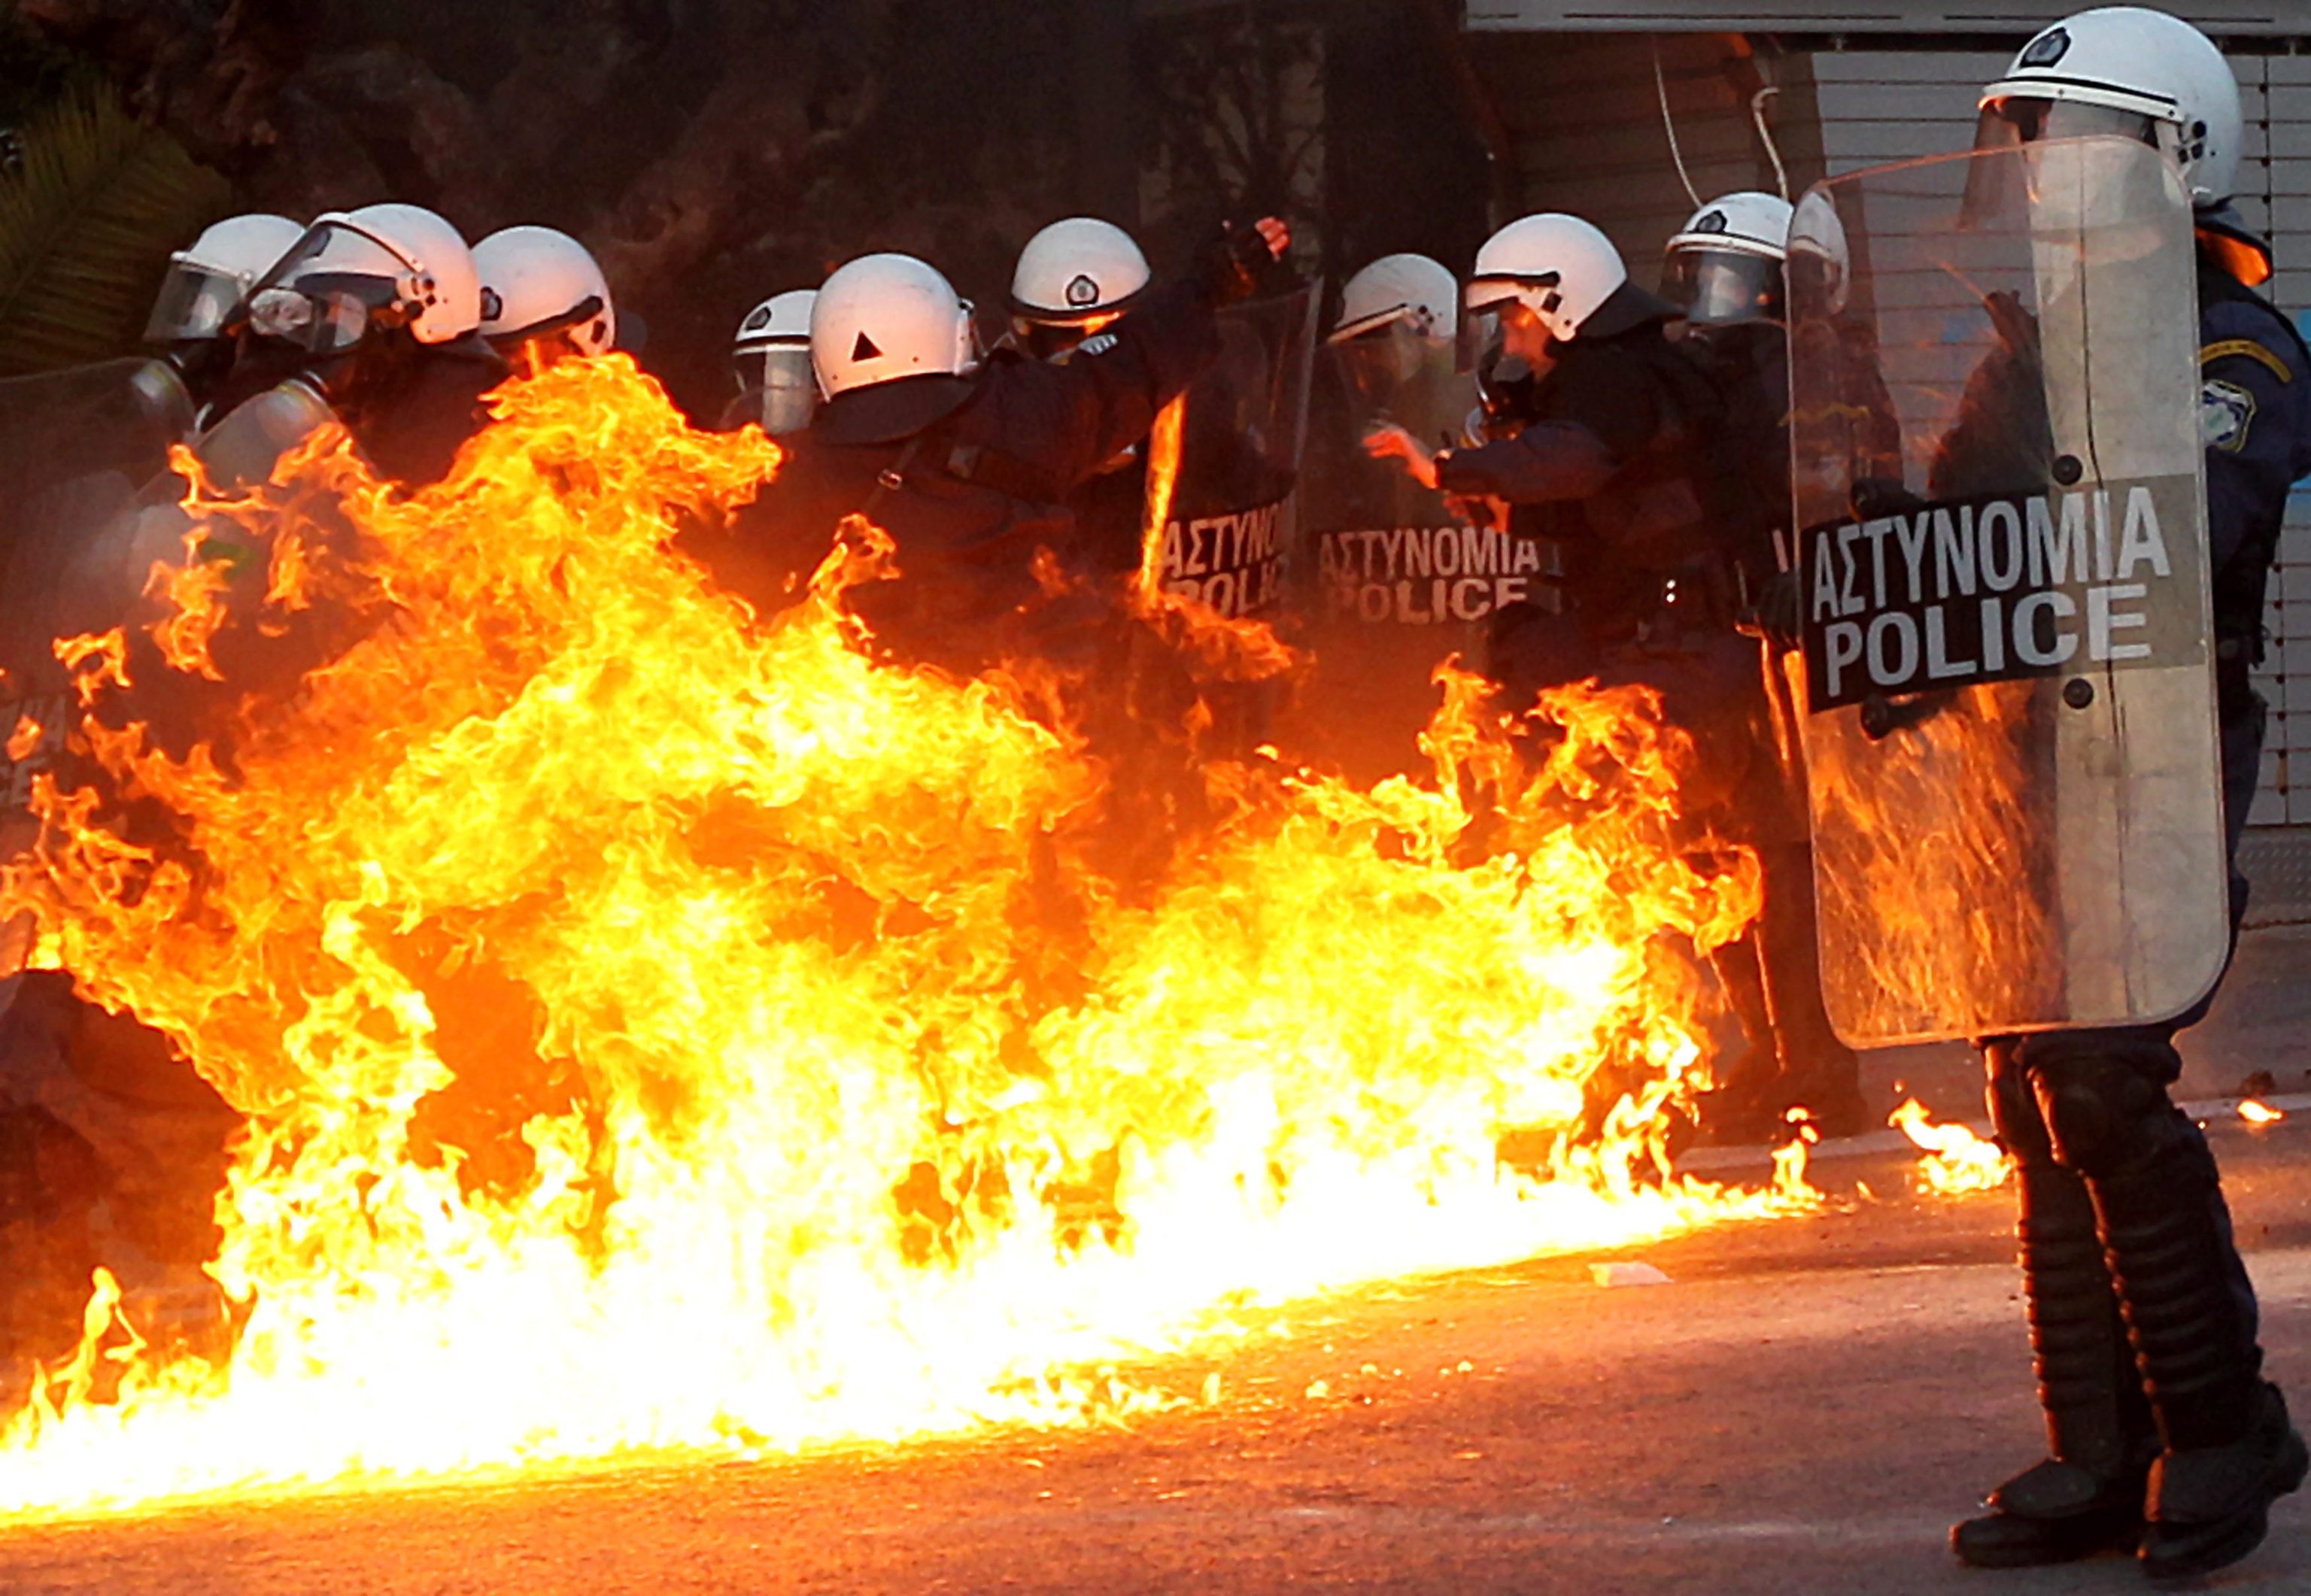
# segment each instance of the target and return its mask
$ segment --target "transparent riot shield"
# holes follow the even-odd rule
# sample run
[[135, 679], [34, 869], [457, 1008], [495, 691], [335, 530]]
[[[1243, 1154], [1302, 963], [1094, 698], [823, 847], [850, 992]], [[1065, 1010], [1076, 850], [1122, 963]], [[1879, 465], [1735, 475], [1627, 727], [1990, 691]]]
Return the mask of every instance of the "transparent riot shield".
[[[22, 815], [33, 775], [48, 767], [61, 742], [69, 702], [65, 675], [54, 654], [54, 640], [84, 630], [68, 600], [71, 573], [153, 475], [165, 469], [169, 447], [190, 432], [193, 406], [172, 370], [159, 362], [126, 360], [0, 381], [0, 734], [17, 751], [0, 755], [0, 813]], [[17, 735], [28, 720], [40, 730]]]
[[1219, 313], [1221, 353], [1211, 369], [1176, 400], [1151, 439], [1147, 493], [1147, 558], [1162, 589], [1201, 601], [1224, 616], [1264, 615], [1281, 606], [1297, 540], [1297, 498], [1315, 336], [1315, 294], [1304, 288], [1288, 295], [1237, 305]]
[[1460, 368], [1453, 340], [1425, 336], [1400, 322], [1368, 336], [1322, 347], [1315, 359], [1298, 519], [1302, 546], [1309, 553], [1292, 581], [1295, 633], [1313, 650], [1314, 671], [1295, 706], [1295, 750], [1333, 756], [1361, 774], [1385, 774], [1417, 764], [1417, 736], [1438, 702], [1431, 674], [1448, 658], [1482, 670], [1491, 614], [1526, 598], [1540, 563], [1537, 548], [1519, 548], [1506, 530], [1418, 483], [1398, 460], [1373, 458], [1364, 440], [1382, 425], [1400, 426], [1432, 448], [1457, 446], [1479, 396], [1474, 373]]
[[[134, 497], [64, 564], [65, 581], [56, 620], [72, 631], [100, 631], [129, 619], [157, 562], [182, 563], [192, 520], [183, 508], [186, 481], [164, 461]], [[188, 444], [211, 484], [222, 493], [249, 489], [266, 480], [283, 456], [336, 417], [336, 411], [306, 383], [292, 379], [241, 402]]]
[[1803, 629], [1801, 693], [1826, 1002], [1840, 1034], [1860, 1046], [2152, 1021], [2178, 1016], [2211, 989], [2228, 945], [2227, 875], [2212, 665], [2191, 214], [2185, 189], [2156, 151], [2123, 139], [2050, 142], [1858, 172], [1818, 186], [1805, 197], [1792, 232], [1792, 459]]
[[[170, 467], [168, 449], [188, 432], [191, 412], [164, 366], [126, 361], [107, 368], [0, 384], [0, 464], [9, 472], [4, 541], [0, 544], [0, 717], [8, 746], [0, 752], [0, 859], [20, 850], [38, 830], [29, 809], [34, 778], [58, 766], [79, 713], [72, 680], [56, 655], [56, 640], [135, 624], [153, 564], [182, 560], [191, 521], [181, 505], [187, 485]], [[262, 483], [283, 455], [334, 415], [328, 405], [302, 383], [291, 381], [246, 402], [188, 445], [214, 485], [228, 489]], [[59, 415], [75, 417], [98, 430], [87, 438], [57, 424]], [[0, 937], [0, 975], [11, 973], [8, 938]], [[263, 563], [249, 565], [252, 580], [263, 581]], [[26, 422], [16, 429], [18, 391]]]
[[[139, 486], [166, 466], [168, 448], [191, 431], [193, 406], [175, 372], [162, 362], [133, 359], [0, 381], [0, 858], [12, 857], [38, 833], [30, 807], [35, 779], [57, 766], [76, 711], [68, 676], [55, 653], [54, 640], [87, 631], [71, 600], [73, 571], [134, 500]], [[29, 949], [31, 926], [22, 921], [0, 929], [0, 977], [13, 977]]]

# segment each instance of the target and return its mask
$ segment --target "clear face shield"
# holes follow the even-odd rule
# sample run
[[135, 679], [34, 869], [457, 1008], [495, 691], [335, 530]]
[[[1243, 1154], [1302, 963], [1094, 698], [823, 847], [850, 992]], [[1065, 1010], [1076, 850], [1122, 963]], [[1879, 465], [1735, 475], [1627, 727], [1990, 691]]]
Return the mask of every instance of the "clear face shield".
[[1456, 365], [1460, 352], [1456, 341], [1423, 334], [1411, 323], [1400, 318], [1345, 340], [1335, 346], [1341, 369], [1367, 403], [1382, 404], [1400, 388], [1427, 375], [1443, 375]]
[[[607, 329], [600, 325], [606, 308], [600, 295], [589, 295], [563, 312], [522, 328], [492, 335], [491, 341], [507, 356], [526, 358], [542, 369], [566, 359], [588, 357], [597, 347], [607, 347]], [[484, 290], [484, 316], [491, 314], [492, 292]]]
[[311, 227], [249, 292], [241, 315], [251, 333], [325, 356], [355, 348], [372, 333], [402, 325], [408, 319], [402, 282], [408, 266], [370, 236], [332, 222]]
[[1478, 309], [1464, 304], [1457, 322], [1455, 344], [1455, 370], [1464, 373], [1476, 373], [1498, 358], [1504, 336], [1497, 304], [1489, 304]]
[[145, 342], [163, 344], [214, 339], [218, 336], [249, 289], [248, 280], [239, 275], [179, 259], [172, 261], [143, 336]]
[[[1974, 147], [1976, 152], [2010, 150], [2067, 140], [2119, 138], [2145, 144], [2174, 157], [2174, 126], [2140, 112], [2105, 106], [2018, 95], [1993, 100], [1982, 108]], [[1967, 231], [1993, 231], [2013, 224], [2040, 196], [2028, 191], [2020, 174], [2031, 169], [2028, 161], [1975, 161], [1961, 210], [1960, 227]], [[2072, 179], [2089, 179], [2092, 173], [2074, 161], [2063, 172]]]
[[1534, 397], [1543, 370], [1526, 351], [1536, 344], [1545, 350], [1548, 340], [1530, 309], [1508, 296], [1464, 309], [1460, 319], [1455, 369], [1477, 377], [1479, 410], [1470, 417], [1470, 433], [1497, 438], [1513, 435], [1536, 414]]
[[1045, 321], [1016, 315], [1012, 318], [1012, 333], [1017, 345], [1034, 360], [1050, 363], [1063, 363], [1078, 353], [1098, 353], [1113, 345], [1115, 339], [1111, 330], [1119, 315], [1109, 313], [1088, 317], [1080, 321], [1066, 322]]
[[775, 344], [741, 353], [735, 362], [741, 391], [723, 414], [723, 430], [732, 430], [751, 421], [773, 436], [795, 433], [807, 427], [822, 399], [807, 344]]
[[1783, 323], [1786, 316], [1783, 263], [1761, 255], [1740, 251], [1692, 248], [1678, 249], [1665, 258], [1660, 296], [1683, 312], [1687, 322], [1699, 327], [1754, 322]]

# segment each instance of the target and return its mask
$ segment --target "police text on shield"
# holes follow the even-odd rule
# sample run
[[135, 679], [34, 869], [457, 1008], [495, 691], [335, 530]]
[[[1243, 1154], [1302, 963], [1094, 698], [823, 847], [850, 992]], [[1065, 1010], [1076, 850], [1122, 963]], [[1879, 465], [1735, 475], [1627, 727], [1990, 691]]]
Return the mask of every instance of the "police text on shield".
[[1884, 695], [2106, 668], [2158, 667], [2202, 663], [2205, 657], [2195, 478], [2166, 476], [2083, 487], [1920, 504], [1896, 513], [1818, 526], [1806, 533], [1801, 572], [1810, 709], [1818, 712]]

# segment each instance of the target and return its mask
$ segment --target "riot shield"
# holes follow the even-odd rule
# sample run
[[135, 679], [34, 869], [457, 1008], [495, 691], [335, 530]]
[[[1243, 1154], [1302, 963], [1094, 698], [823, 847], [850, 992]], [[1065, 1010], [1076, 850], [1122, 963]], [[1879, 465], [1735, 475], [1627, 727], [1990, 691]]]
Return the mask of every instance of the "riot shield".
[[1316, 353], [1298, 518], [1303, 545], [1312, 554], [1293, 580], [1295, 632], [1313, 649], [1314, 670], [1295, 705], [1295, 751], [1330, 755], [1363, 776], [1414, 768], [1419, 759], [1416, 738], [1437, 703], [1433, 670], [1450, 657], [1481, 671], [1491, 614], [1526, 598], [1540, 563], [1537, 547], [1520, 547], [1505, 530], [1476, 523], [1442, 493], [1423, 487], [1397, 460], [1372, 458], [1363, 440], [1381, 424], [1400, 425], [1432, 448], [1455, 445], [1479, 398], [1474, 373], [1459, 369], [1453, 340], [1424, 336], [1400, 322], [1374, 336], [1326, 346]]
[[193, 407], [175, 373], [161, 362], [125, 360], [0, 382], [0, 735], [14, 751], [0, 754], [0, 828], [21, 823], [34, 774], [49, 767], [63, 738], [71, 698], [53, 647], [54, 640], [89, 629], [68, 600], [73, 571], [147, 480], [166, 468], [168, 448], [190, 431]]
[[2178, 1016], [2211, 990], [2227, 954], [2227, 871], [2213, 677], [2191, 214], [2185, 191], [2157, 151], [2119, 138], [2043, 143], [1863, 171], [1820, 184], [1806, 196], [1792, 231], [1792, 464], [1803, 617], [1802, 701], [1825, 996], [1838, 1033], [1857, 1046], [2156, 1021]]
[[[4, 543], [0, 541], [0, 859], [23, 848], [38, 830], [29, 809], [33, 779], [62, 760], [79, 712], [71, 678], [56, 656], [55, 641], [133, 623], [154, 563], [182, 560], [189, 519], [180, 504], [187, 485], [169, 465], [168, 448], [189, 431], [191, 411], [163, 366], [125, 361], [108, 367], [0, 384], [0, 465], [8, 472]], [[214, 484], [228, 488], [262, 482], [282, 455], [333, 414], [327, 404], [303, 384], [291, 381], [246, 402], [190, 445]], [[12, 940], [0, 936], [0, 975], [13, 973]], [[60, 415], [97, 429], [87, 436], [58, 424]]]
[[1179, 398], [1151, 440], [1147, 493], [1147, 558], [1160, 586], [1171, 594], [1199, 599], [1224, 616], [1262, 615], [1279, 608], [1296, 539], [1298, 488], [1315, 337], [1315, 294], [1304, 288], [1291, 294], [1234, 306], [1219, 313], [1221, 352], [1214, 365]]
[[[126, 620], [156, 562], [181, 563], [192, 519], [182, 507], [187, 484], [166, 463], [64, 568], [67, 573], [58, 620], [79, 631], [100, 630]], [[279, 459], [336, 415], [327, 401], [303, 381], [292, 379], [246, 400], [188, 444], [212, 486], [222, 492], [245, 491], [266, 481]]]

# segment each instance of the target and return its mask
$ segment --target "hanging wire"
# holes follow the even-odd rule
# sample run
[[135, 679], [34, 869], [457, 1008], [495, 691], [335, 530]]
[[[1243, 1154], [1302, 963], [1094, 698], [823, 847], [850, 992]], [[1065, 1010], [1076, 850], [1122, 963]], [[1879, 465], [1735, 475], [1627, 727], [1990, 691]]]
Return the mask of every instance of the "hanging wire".
[[1664, 128], [1677, 173], [1695, 208], [1698, 208], [1702, 203], [1684, 163], [1670, 107], [1657, 36], [1649, 36], [1653, 72]]
[[1773, 165], [1780, 197], [1786, 203], [1791, 199], [1789, 181], [1784, 165], [1765, 115], [1765, 102], [1780, 92], [1778, 86], [1767, 84], [1751, 97], [1750, 105], [1753, 122]]

